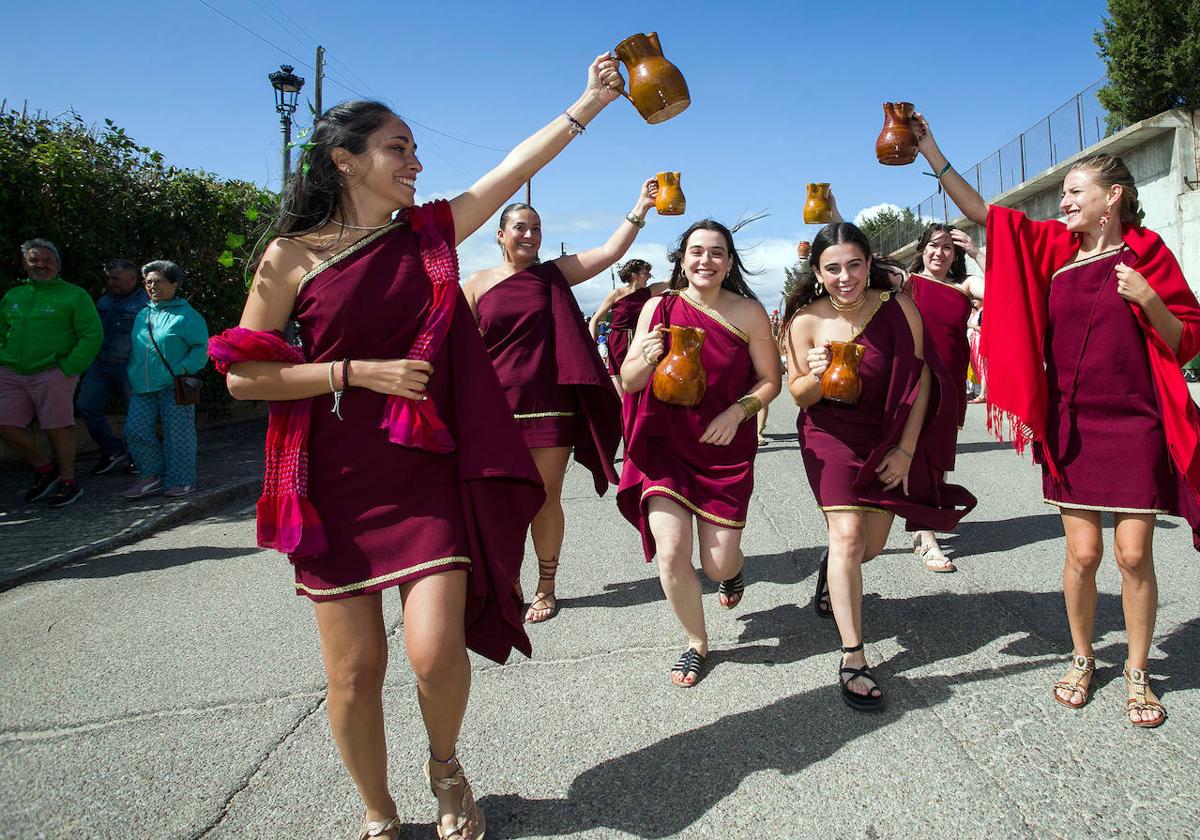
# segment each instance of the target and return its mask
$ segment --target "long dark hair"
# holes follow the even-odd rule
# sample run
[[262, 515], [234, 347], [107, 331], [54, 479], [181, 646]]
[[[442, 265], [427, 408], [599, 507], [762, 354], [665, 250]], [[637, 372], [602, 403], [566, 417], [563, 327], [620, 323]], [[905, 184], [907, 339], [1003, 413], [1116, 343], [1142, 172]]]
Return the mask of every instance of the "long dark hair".
[[634, 274], [644, 271], [651, 271], [651, 264], [645, 260], [633, 258], [624, 263], [617, 271], [618, 277], [627, 285], [632, 282]]
[[865, 259], [871, 258], [867, 288], [889, 290], [893, 288], [890, 277], [879, 258], [873, 258], [870, 241], [858, 227], [849, 223], [825, 225], [812, 240], [808, 264], [800, 275], [799, 280], [787, 299], [783, 319], [785, 326], [792, 319], [798, 310], [812, 303], [825, 293], [818, 279], [817, 271], [823, 251], [835, 245], [852, 244], [857, 246]]
[[342, 216], [344, 183], [331, 154], [335, 148], [343, 148], [352, 154], [360, 154], [365, 150], [367, 138], [389, 118], [395, 116], [394, 112], [381, 102], [370, 100], [354, 100], [331, 107], [316, 119], [305, 150], [300, 158], [298, 170], [285, 187], [277, 223], [279, 235], [285, 237], [298, 237], [324, 227], [337, 215]]
[[722, 284], [722, 288], [747, 298], [758, 300], [745, 279], [745, 275], [751, 275], [755, 273], [746, 269], [736, 249], [730, 229], [713, 219], [704, 219], [692, 224], [681, 236], [676, 247], [667, 258], [674, 264], [668, 288], [675, 290], [682, 290], [688, 286], [682, 267], [682, 261], [690, 236], [698, 230], [718, 232], [722, 235], [732, 259], [732, 267]]
[[[918, 242], [915, 255], [908, 268], [909, 273], [924, 273], [926, 270], [922, 253], [934, 234], [941, 232], [951, 234], [956, 228], [951, 225], [933, 222], [927, 225]], [[947, 279], [958, 282], [966, 278], [967, 272], [964, 249], [954, 243], [954, 257], [947, 275]]]

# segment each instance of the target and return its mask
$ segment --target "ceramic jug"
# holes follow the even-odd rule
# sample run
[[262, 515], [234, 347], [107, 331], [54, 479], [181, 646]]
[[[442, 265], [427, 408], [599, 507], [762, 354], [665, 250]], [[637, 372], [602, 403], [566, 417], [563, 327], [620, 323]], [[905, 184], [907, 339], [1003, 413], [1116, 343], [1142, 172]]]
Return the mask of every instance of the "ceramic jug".
[[804, 206], [803, 216], [805, 224], [826, 224], [830, 222], [832, 215], [829, 203], [830, 183], [808, 183], [807, 188], [807, 199]]
[[876, 155], [880, 163], [888, 165], [905, 165], [914, 161], [918, 153], [916, 136], [911, 123], [914, 107], [912, 103], [904, 102], [884, 102], [883, 107], [886, 120], [876, 142]]
[[803, 261], [808, 260], [810, 254], [811, 244], [808, 240], [803, 240], [798, 243], [796, 250], [799, 260]]
[[706, 376], [701, 359], [701, 350], [706, 332], [701, 328], [670, 326], [667, 350], [655, 370], [652, 382], [652, 390], [655, 397], [665, 403], [687, 407], [697, 406], [703, 398], [706, 388]]
[[820, 381], [822, 396], [826, 399], [851, 405], [856, 404], [860, 398], [862, 386], [858, 371], [858, 367], [866, 348], [862, 345], [851, 342], [831, 341], [831, 361]]
[[658, 190], [655, 203], [656, 210], [659, 215], [666, 216], [681, 215], [685, 212], [686, 200], [681, 187], [679, 172], [662, 172], [657, 174]]
[[626, 95], [648, 123], [653, 124], [664, 122], [685, 110], [690, 104], [690, 95], [686, 81], [678, 69], [664, 57], [657, 33], [653, 32], [646, 34], [635, 34], [620, 42], [614, 49], [615, 56], [626, 65], [630, 92]]

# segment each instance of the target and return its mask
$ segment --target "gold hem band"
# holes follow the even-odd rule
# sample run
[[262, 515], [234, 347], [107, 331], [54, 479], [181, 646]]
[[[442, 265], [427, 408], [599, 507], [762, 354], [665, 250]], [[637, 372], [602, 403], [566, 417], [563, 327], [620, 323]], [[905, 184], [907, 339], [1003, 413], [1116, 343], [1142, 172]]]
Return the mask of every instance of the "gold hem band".
[[471, 561], [469, 557], [461, 556], [450, 556], [429, 561], [404, 569], [358, 582], [341, 586], [324, 589], [312, 588], [298, 581], [294, 583], [296, 589], [309, 595], [322, 596], [338, 595], [361, 590], [379, 584], [408, 577], [431, 568], [454, 565], [471, 566]]
[[830, 506], [821, 506], [820, 509], [824, 512], [853, 511], [857, 511], [879, 513], [890, 513], [886, 509], [872, 506], [852, 505], [832, 505]]
[[1154, 515], [1171, 515], [1169, 511], [1160, 509], [1147, 509], [1092, 505], [1069, 502], [1062, 502], [1043, 498], [1043, 503], [1063, 509], [1076, 509], [1101, 512]]
[[653, 485], [643, 489], [641, 499], [642, 503], [651, 495], [662, 494], [682, 504], [695, 514], [715, 524], [722, 525], [727, 527], [741, 529], [745, 527], [746, 522], [724, 518], [704, 511], [681, 494], [670, 488], [658, 485]]
[[571, 411], [549, 411], [542, 412], [519, 414], [514, 414], [514, 419], [520, 420], [535, 419], [550, 417], [572, 417], [576, 416], [577, 412]]

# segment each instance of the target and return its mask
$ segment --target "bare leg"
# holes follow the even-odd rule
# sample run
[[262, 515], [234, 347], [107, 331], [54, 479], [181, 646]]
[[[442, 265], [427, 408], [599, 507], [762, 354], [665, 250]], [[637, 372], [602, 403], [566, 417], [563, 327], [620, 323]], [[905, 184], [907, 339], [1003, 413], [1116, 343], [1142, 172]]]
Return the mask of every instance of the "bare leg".
[[[692, 561], [692, 514], [673, 501], [659, 496], [647, 499], [648, 523], [657, 545], [657, 556], [660, 580], [665, 594], [686, 634], [688, 645], [707, 657], [708, 645], [699, 578]], [[682, 683], [690, 684], [693, 680], [687, 679]]]
[[60, 477], [71, 481], [75, 476], [76, 443], [74, 431], [74, 427], [68, 427], [43, 430], [54, 450]]
[[0, 439], [19, 453], [33, 469], [43, 467], [51, 462], [37, 446], [32, 434], [27, 429], [15, 426], [0, 426]]
[[701, 566], [705, 574], [711, 581], [718, 582], [732, 578], [743, 570], [745, 559], [740, 547], [743, 530], [716, 525], [697, 516], [696, 521], [699, 538], [699, 553]]
[[564, 536], [565, 520], [561, 502], [562, 486], [571, 449], [567, 447], [534, 448], [530, 451], [545, 488], [546, 500], [532, 521], [531, 531], [534, 548], [539, 564], [539, 580], [535, 596], [525, 617], [526, 622], [534, 623], [546, 620], [554, 615], [556, 606], [555, 595], [555, 576]]
[[[1103, 554], [1100, 512], [1065, 508], [1060, 511], [1066, 539], [1066, 557], [1063, 574], [1064, 596], [1075, 656], [1093, 657], [1092, 641], [1097, 600], [1096, 576]], [[1084, 692], [1056, 687], [1056, 693], [1063, 701], [1076, 706], [1082, 705], [1086, 698]], [[1086, 690], [1090, 685], [1090, 676], [1081, 681], [1081, 688]]]
[[383, 620], [381, 594], [377, 592], [351, 598], [314, 604], [324, 663], [328, 681], [327, 707], [332, 733], [343, 760], [364, 802], [367, 819], [374, 821], [389, 819], [396, 814], [396, 807], [387, 785], [387, 756], [382, 701], [382, 687], [387, 661], [386, 633]]
[[[830, 599], [843, 647], [855, 647], [863, 641], [861, 628], [862, 588], [861, 565], [866, 557], [869, 521], [874, 544], [879, 542], [879, 529], [889, 530], [894, 516], [890, 514], [859, 511], [826, 511], [826, 517], [829, 534], [828, 579]], [[848, 683], [849, 690], [858, 695], [868, 695], [874, 685], [865, 679], [855, 678]], [[845, 654], [843, 660], [846, 666], [854, 668], [866, 665], [865, 652], [861, 650]]]
[[[1122, 576], [1122, 601], [1128, 640], [1128, 667], [1145, 671], [1156, 620], [1158, 594], [1156, 576], [1153, 561], [1153, 534], [1155, 523], [1155, 515], [1116, 514], [1115, 543], [1116, 560]], [[1131, 722], [1151, 721], [1161, 716], [1157, 711], [1133, 711], [1129, 712]]]
[[[464, 621], [468, 573], [462, 569], [424, 577], [401, 587], [404, 610], [404, 636], [409, 659], [416, 677], [419, 703], [433, 757], [444, 761], [453, 757], [468, 703], [471, 679], [470, 665], [466, 649]], [[437, 790], [442, 826], [448, 829], [453, 827], [462, 802], [464, 787], [458, 786], [445, 791]], [[459, 767], [430, 762], [430, 775], [435, 779], [451, 777]]]
[[769, 405], [764, 405], [757, 414], [757, 432], [759, 445], [765, 445], [768, 441], [764, 434], [769, 412]]

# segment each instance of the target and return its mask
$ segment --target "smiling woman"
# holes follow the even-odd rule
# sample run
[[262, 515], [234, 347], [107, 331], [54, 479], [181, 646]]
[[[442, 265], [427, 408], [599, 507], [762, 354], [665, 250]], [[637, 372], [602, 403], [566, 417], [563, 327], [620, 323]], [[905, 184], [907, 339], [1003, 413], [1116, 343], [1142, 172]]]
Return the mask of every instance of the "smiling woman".
[[[483, 836], [485, 824], [455, 752], [471, 684], [467, 647], [502, 663], [514, 649], [531, 653], [513, 590], [522, 560], [525, 529], [544, 498], [536, 470], [516, 427], [459, 286], [455, 247], [495, 213], [505, 199], [555, 156], [606, 106], [617, 98], [624, 82], [607, 52], [590, 63], [585, 91], [567, 110], [520, 144], [496, 167], [455, 199], [414, 206], [416, 181], [422, 170], [412, 129], [380, 102], [357, 101], [335, 106], [317, 118], [300, 172], [285, 190], [276, 238], [261, 260], [239, 327], [213, 340], [212, 352], [235, 398], [272, 400], [264, 491], [258, 505], [259, 543], [287, 552], [294, 567], [296, 592], [313, 601], [329, 685], [328, 710], [333, 735], [367, 811], [359, 837], [396, 837], [400, 826], [388, 784], [382, 691], [388, 648], [381, 592], [399, 586], [404, 612], [404, 639], [430, 744], [425, 771], [439, 806], [438, 835], [464, 840]], [[281, 336], [291, 321], [301, 346], [290, 346]]]

